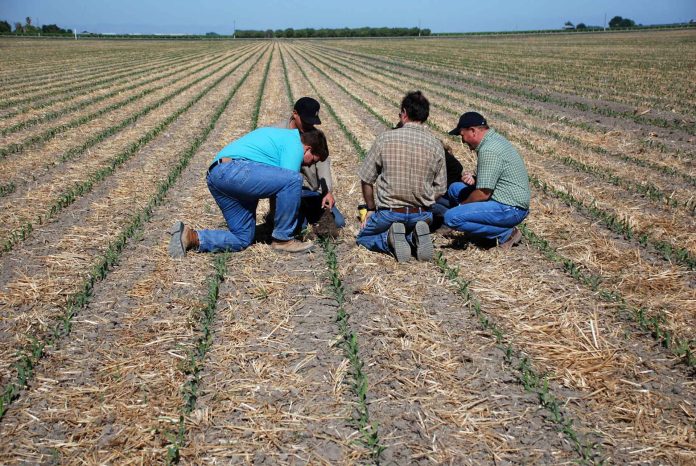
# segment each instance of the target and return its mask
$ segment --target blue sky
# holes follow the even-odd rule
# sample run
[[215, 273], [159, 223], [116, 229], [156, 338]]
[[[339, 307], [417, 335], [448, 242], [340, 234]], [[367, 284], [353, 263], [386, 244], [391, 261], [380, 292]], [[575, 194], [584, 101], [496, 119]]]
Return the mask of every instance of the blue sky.
[[354, 0], [341, 2], [309, 0], [29, 0], [0, 0], [0, 18], [13, 23], [30, 15], [36, 25], [57, 23], [60, 27], [107, 33], [184, 33], [201, 34], [207, 32], [230, 34], [235, 23], [238, 29], [262, 29], [363, 27], [414, 27], [419, 25], [435, 32], [456, 32], [497, 31], [559, 28], [567, 21], [592, 25], [602, 25], [606, 14], [607, 21], [617, 15], [629, 18], [640, 24], [658, 24], [696, 20], [696, 0], [480, 0], [476, 1], [458, 0]]

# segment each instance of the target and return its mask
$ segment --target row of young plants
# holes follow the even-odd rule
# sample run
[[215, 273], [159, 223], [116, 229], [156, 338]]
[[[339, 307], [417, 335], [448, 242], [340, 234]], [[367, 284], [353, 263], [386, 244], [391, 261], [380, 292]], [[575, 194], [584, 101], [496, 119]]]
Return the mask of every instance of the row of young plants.
[[[692, 213], [696, 204], [696, 200], [691, 197], [679, 200], [671, 194], [666, 193], [652, 183], [648, 182], [641, 183], [626, 179], [609, 172], [609, 168], [594, 166], [581, 162], [569, 156], [558, 156], [552, 150], [548, 150], [542, 154], [552, 157], [570, 168], [590, 174], [597, 178], [620, 187], [630, 192], [636, 193], [660, 204], [664, 204], [672, 208], [684, 207], [688, 213]], [[586, 144], [575, 137], [564, 135], [555, 131], [530, 125], [506, 114], [490, 109], [486, 110], [500, 120], [535, 132], [539, 132], [556, 140], [566, 142], [580, 148], [585, 148]], [[393, 76], [394, 73], [385, 70], [375, 71], [369, 74], [356, 67], [350, 67], [350, 63], [340, 61], [354, 73], [359, 74], [368, 79], [373, 79], [387, 86], [392, 85], [377, 77], [381, 75], [386, 76], [388, 72], [391, 79], [399, 80], [412, 85], [420, 85], [425, 89], [447, 100], [461, 101], [424, 82], [408, 82], [402, 78]], [[313, 55], [313, 58], [351, 81], [353, 78], [329, 63]], [[593, 146], [593, 151], [605, 155], [613, 155], [625, 161], [627, 156], [612, 153], [598, 146]], [[487, 101], [500, 105], [515, 106], [500, 99], [486, 97]], [[696, 178], [684, 173], [686, 180], [696, 183]], [[453, 92], [458, 92], [454, 87], [446, 85], [440, 85]], [[667, 172], [672, 175], [675, 170], [671, 169]], [[476, 93], [467, 91], [467, 94], [476, 95]], [[446, 109], [451, 113], [457, 111]], [[664, 168], [661, 164], [656, 167]], [[635, 160], [629, 156], [630, 161]], [[370, 110], [374, 115], [374, 110]]]
[[[136, 73], [123, 80], [126, 84], [122, 86], [112, 88], [109, 92], [94, 96], [71, 104], [65, 107], [43, 113], [37, 116], [23, 120], [8, 126], [0, 129], [0, 136], [5, 136], [67, 115], [83, 108], [92, 106], [100, 102], [145, 86], [149, 84], [169, 78], [184, 73], [182, 79], [189, 74], [195, 74], [196, 71], [190, 71], [197, 66], [200, 71], [200, 60], [193, 59], [183, 64], [178, 62], [159, 70], [155, 76], [152, 76], [152, 69], [147, 69]], [[205, 65], [211, 66], [221, 61], [225, 58], [220, 54], [208, 60]], [[144, 76], [148, 78], [141, 81], [133, 82], [139, 76]], [[60, 100], [70, 100], [70, 96], [65, 98]], [[167, 84], [172, 85], [175, 81]]]
[[360, 355], [358, 337], [356, 333], [351, 329], [349, 322], [350, 316], [345, 308], [345, 296], [346, 292], [339, 273], [335, 241], [328, 239], [322, 239], [321, 244], [324, 251], [326, 265], [328, 269], [328, 275], [329, 285], [332, 295], [338, 306], [336, 317], [336, 321], [341, 339], [340, 344], [350, 364], [350, 375], [352, 379], [351, 387], [357, 399], [355, 407], [355, 426], [361, 434], [361, 442], [370, 453], [372, 461], [376, 464], [380, 464], [380, 457], [385, 448], [380, 442], [379, 429], [377, 422], [371, 421], [367, 397], [369, 390], [368, 378], [364, 368], [364, 363]]
[[[587, 203], [564, 191], [553, 188], [549, 184], [530, 174], [530, 180], [545, 193], [561, 199], [570, 205], [576, 208], [582, 213], [602, 222], [609, 229], [624, 236], [628, 240], [635, 239], [643, 246], [650, 246], [658, 251], [667, 260], [674, 261], [693, 270], [696, 265], [696, 260], [690, 252], [686, 249], [655, 238], [648, 232], [637, 231], [628, 220], [608, 210], [597, 207], [596, 202]], [[507, 134], [503, 130], [498, 131], [513, 141], [523, 144], [529, 149], [543, 156], [536, 146], [523, 139]], [[352, 79], [314, 55], [309, 59], [313, 62], [319, 62], [341, 74], [348, 79]], [[400, 104], [388, 97], [378, 93], [375, 89], [368, 90], [396, 106]], [[459, 111], [439, 105], [439, 107], [451, 114], [456, 119], [459, 115]], [[439, 132], [446, 133], [444, 129], [429, 120], [428, 124]], [[373, 112], [373, 110], [359, 98], [350, 94], [361, 105]]]
[[207, 281], [208, 289], [206, 305], [196, 311], [200, 318], [198, 322], [199, 335], [180, 367], [187, 379], [180, 391], [184, 402], [181, 408], [176, 431], [164, 433], [168, 442], [165, 460], [167, 464], [178, 464], [181, 458], [179, 453], [186, 443], [186, 426], [185, 419], [195, 410], [201, 378], [201, 373], [204, 368], [204, 360], [214, 341], [214, 331], [213, 326], [215, 319], [220, 286], [227, 273], [227, 263], [229, 254], [217, 254], [213, 260], [214, 271]]
[[[75, 96], [80, 96], [110, 86], [115, 82], [127, 79], [133, 72], [130, 68], [116, 73], [112, 72], [104, 73], [102, 77], [97, 76], [82, 78], [69, 82], [67, 87], [51, 88], [41, 88], [39, 94], [27, 95], [23, 92], [21, 98], [4, 100], [0, 103], [0, 110], [12, 107], [20, 107], [12, 112], [3, 114], [0, 118], [4, 119], [25, 113], [31, 110], [39, 110], [53, 104]], [[152, 71], [152, 67], [144, 67], [138, 66], [138, 69], [143, 69]], [[41, 99], [53, 98], [47, 102]], [[153, 66], [158, 66], [158, 64], [153, 64]]]
[[641, 331], [649, 333], [658, 343], [678, 357], [690, 368], [696, 368], [696, 338], [680, 337], [667, 327], [668, 315], [661, 309], [650, 311], [643, 307], [638, 307], [630, 305], [621, 293], [604, 288], [600, 285], [606, 281], [605, 277], [590, 272], [581, 265], [571, 259], [564, 256], [547, 241], [531, 230], [526, 224], [522, 224], [519, 228], [529, 243], [545, 255], [548, 259], [561, 266], [567, 274], [595, 293], [603, 301], [617, 305], [617, 313], [627, 320], [633, 320], [639, 327]]
[[[86, 180], [77, 183], [71, 188], [58, 195], [51, 203], [46, 213], [38, 216], [35, 220], [27, 222], [20, 227], [13, 230], [3, 242], [0, 251], [0, 256], [13, 249], [15, 245], [24, 240], [30, 235], [36, 225], [40, 225], [54, 217], [65, 208], [73, 203], [76, 199], [92, 190], [94, 186], [110, 175], [120, 166], [132, 157], [138, 150], [151, 141], [163, 131], [174, 121], [251, 58], [251, 55], [216, 79], [202, 91], [192, 98], [183, 106], [167, 117], [154, 128], [146, 133], [109, 161], [108, 165], [89, 175]], [[202, 77], [187, 86], [190, 87], [206, 78]]]
[[[84, 142], [67, 150], [56, 160], [46, 164], [46, 168], [52, 168], [59, 164], [73, 159], [83, 154], [91, 148], [133, 124], [144, 116], [155, 110], [203, 80], [218, 72], [231, 63], [226, 61], [222, 66], [212, 71], [164, 97], [158, 101], [142, 108], [137, 112], [128, 116], [128, 117], [90, 137]], [[3, 243], [0, 249], [0, 255], [10, 250], [15, 242], [22, 241], [27, 238], [33, 229], [32, 222], [26, 222], [23, 226], [12, 232], [9, 239]], [[0, 198], [10, 194], [16, 190], [16, 184], [13, 180], [4, 184], [0, 184]], [[166, 86], [161, 86], [150, 91], [147, 90], [122, 102], [121, 107], [141, 97]], [[195, 74], [210, 66], [218, 65], [223, 60], [218, 60], [213, 63], [202, 66], [192, 71], [191, 74]], [[46, 141], [56, 135], [50, 130], [42, 134], [47, 137]], [[171, 84], [190, 77], [185, 76], [169, 84]], [[0, 161], [3, 157], [3, 152], [0, 148]], [[36, 221], [40, 224], [43, 218], [39, 217]], [[36, 145], [45, 141], [35, 141]], [[73, 123], [80, 121], [79, 117]], [[237, 60], [241, 57], [233, 57]]]
[[511, 85], [496, 84], [484, 79], [444, 70], [436, 61], [424, 60], [414, 63], [411, 57], [403, 56], [401, 61], [374, 56], [370, 56], [341, 49], [342, 53], [363, 58], [368, 58], [389, 65], [420, 70], [428, 69], [429, 74], [441, 75], [448, 79], [461, 82], [467, 86], [473, 86], [486, 89], [507, 95], [516, 96], [539, 102], [555, 104], [565, 108], [570, 108], [586, 112], [614, 118], [627, 119], [642, 125], [648, 124], [653, 126], [670, 129], [677, 129], [696, 136], [696, 127], [680, 120], [668, 120], [657, 117], [648, 117], [644, 115], [637, 115], [630, 111], [615, 110], [598, 104], [592, 105], [573, 100], [564, 99], [551, 94], [538, 91], [518, 88]]
[[498, 346], [504, 354], [504, 360], [507, 365], [515, 370], [516, 377], [526, 390], [536, 394], [540, 404], [550, 413], [550, 420], [554, 422], [580, 456], [580, 464], [605, 464], [598, 450], [598, 445], [589, 443], [582, 438], [575, 428], [573, 419], [564, 408], [565, 403], [558, 399], [550, 389], [548, 376], [540, 374], [534, 367], [532, 359], [522, 351], [516, 348], [504, 334], [499, 325], [483, 310], [480, 302], [470, 289], [470, 282], [459, 276], [459, 267], [451, 267], [442, 253], [438, 251], [435, 261], [443, 275], [451, 284], [455, 286], [465, 302], [468, 309], [477, 319], [483, 330], [491, 333], [495, 338]]
[[[219, 292], [219, 287], [227, 271], [227, 264], [229, 257], [229, 253], [215, 254], [212, 259], [212, 265], [214, 272], [208, 283], [208, 300], [205, 307], [197, 313], [201, 317], [198, 319], [199, 336], [181, 368], [187, 379], [180, 391], [184, 402], [181, 408], [177, 431], [165, 434], [169, 442], [165, 459], [168, 464], [178, 464], [181, 458], [180, 451], [186, 444], [186, 417], [192, 413], [195, 409], [198, 397], [198, 392], [201, 381], [201, 373], [205, 367], [205, 358], [214, 341], [214, 335], [213, 330]], [[272, 49], [266, 64], [255, 103], [251, 125], [252, 129], [256, 129], [261, 105], [274, 50]], [[262, 53], [257, 60], [247, 72], [228, 98], [219, 108], [214, 119], [209, 126], [209, 133], [228, 105], [231, 99], [250, 74], [263, 55]]]
[[[47, 81], [40, 82], [38, 86], [29, 86], [10, 92], [3, 93], [2, 97], [5, 102], [11, 102], [10, 98], [16, 95], [22, 95], [20, 101], [16, 100], [7, 106], [14, 106], [23, 103], [30, 103], [40, 101], [43, 97], [60, 96], [72, 96], [77, 85], [81, 94], [85, 94], [109, 87], [115, 82], [125, 82], [146, 73], [151, 73], [155, 69], [168, 68], [181, 62], [183, 54], [175, 54], [147, 64], [127, 67], [122, 64], [118, 66], [110, 67], [97, 74], [92, 70], [85, 72], [66, 80], [54, 83]], [[12, 113], [2, 114], [0, 118], [5, 119], [35, 107], [23, 107]], [[200, 54], [196, 56], [186, 56], [185, 61], [192, 61], [200, 59]], [[42, 103], [38, 108], [42, 108], [46, 105]], [[31, 89], [28, 87], [36, 87]]]
[[[666, 326], [666, 312], [659, 310], [649, 316], [646, 309], [630, 307], [618, 292], [611, 292], [599, 288], [602, 277], [580, 273], [578, 266], [568, 259], [562, 258], [559, 254], [553, 255], [549, 253], [550, 248], [549, 243], [533, 233], [529, 228], [525, 226], [526, 236], [535, 240], [529, 243], [538, 248], [548, 258], [556, 262], [561, 261], [566, 272], [572, 277], [578, 280], [593, 291], [600, 292], [601, 298], [619, 304], [622, 310], [629, 310], [632, 318], [640, 327], [644, 331], [648, 331], [651, 336], [663, 346], [679, 357], [690, 367], [694, 364], [693, 349], [693, 340], [676, 336]], [[631, 239], [632, 229], [625, 220], [621, 220], [595, 207], [587, 212], [595, 220], [604, 220], [605, 226], [615, 232], [627, 235], [627, 239]], [[322, 75], [335, 84], [356, 102], [371, 113], [375, 112], [373, 107], [355, 95], [315, 65], [321, 61], [315, 55], [305, 59]], [[573, 196], [561, 191], [554, 190], [551, 194], [567, 202], [573, 207], [585, 206], [574, 204], [573, 201], [579, 202]], [[681, 259], [684, 252], [670, 250], [664, 244], [658, 243], [664, 249], [663, 254], [670, 260]], [[537, 178], [530, 176], [532, 182], [536, 187], [546, 186], [546, 190], [540, 189], [548, 195], [549, 186], [541, 183]], [[645, 246], [647, 240], [643, 235], [638, 238], [639, 243]], [[398, 102], [391, 101], [388, 97], [378, 94], [382, 98], [397, 106]], [[430, 121], [430, 126], [439, 131], [445, 131]], [[686, 260], [686, 265], [693, 269], [693, 263]], [[385, 119], [379, 118], [384, 123]], [[373, 88], [372, 92], [377, 93]]]
[[[673, 86], [668, 100], [654, 94], [654, 85], [646, 79], [637, 82], [633, 74], [627, 74], [627, 68], [633, 72], [640, 67], [641, 61], [637, 62], [632, 56], [617, 61], [603, 57], [601, 64], [582, 62], [583, 50], [565, 55], [565, 50], [555, 46], [550, 61], [538, 65], [538, 53], [526, 49], [522, 52], [517, 46], [511, 51], [497, 44], [486, 43], [485, 50], [467, 50], [463, 57], [454, 43], [446, 42], [434, 53], [430, 43], [426, 49], [405, 48], [397, 44], [386, 44], [378, 49], [377, 54], [413, 62], [423, 62], [445, 69], [465, 70], [472, 75], [485, 76], [487, 80], [503, 85], [514, 83], [519, 87], [531, 89], [540, 87], [568, 95], [580, 95], [597, 99], [606, 99], [606, 83], [611, 82], [613, 87], [610, 100], [634, 107], [649, 105], [670, 112], [675, 108], [692, 115], [694, 110], [683, 104], [690, 99], [688, 87], [680, 89]], [[688, 82], [689, 71], [668, 70], [664, 60], [647, 66], [640, 70], [641, 76], [670, 77], [671, 82]], [[578, 74], [573, 71], [573, 63], [582, 63], [582, 80], [577, 79]], [[495, 58], [488, 58], [492, 48], [498, 51]], [[375, 51], [374, 47], [367, 46], [359, 49]], [[645, 86], [641, 93], [636, 84]], [[518, 61], [518, 57], [522, 58], [523, 65]]]
[[209, 123], [182, 153], [178, 161], [172, 168], [165, 179], [158, 183], [155, 193], [144, 207], [133, 214], [119, 234], [109, 245], [104, 253], [94, 262], [87, 277], [78, 290], [67, 299], [61, 315], [51, 326], [47, 335], [33, 335], [28, 338], [32, 342], [20, 351], [14, 366], [17, 376], [4, 386], [0, 395], [0, 421], [4, 416], [10, 404], [17, 398], [22, 390], [27, 387], [32, 378], [35, 367], [45, 354], [48, 347], [54, 347], [61, 340], [70, 334], [74, 317], [90, 302], [96, 284], [105, 279], [112, 268], [117, 264], [124, 249], [130, 239], [140, 232], [152, 217], [157, 207], [163, 203], [169, 190], [177, 180], [212, 130], [238, 89], [249, 75], [262, 56], [259, 56], [256, 61], [233, 88], [211, 119]]
[[[374, 60], [365, 59], [358, 61], [363, 69], [372, 69], [375, 73], [368, 76], [372, 79], [378, 79], [375, 74], [403, 81], [406, 76], [414, 80], [414, 84], [427, 89], [448, 100], [462, 101], [442, 91], [444, 89], [455, 94], [464, 93], [485, 102], [505, 108], [513, 108], [520, 112], [540, 118], [546, 121], [548, 125], [531, 125], [500, 112], [495, 113], [497, 117], [542, 134], [584, 150], [589, 150], [603, 157], [607, 156], [657, 172], [662, 174], [679, 178], [688, 183], [696, 186], [696, 178], [688, 173], [673, 167], [653, 162], [649, 159], [642, 158], [608, 150], [601, 145], [589, 143], [581, 140], [576, 137], [552, 129], [550, 125], [559, 123], [585, 130], [595, 126], [585, 123], [574, 123], [563, 116], [554, 114], [548, 115], [545, 110], [541, 110], [525, 105], [525, 101], [518, 103], [511, 99], [503, 99], [494, 95], [481, 93], [469, 86], [464, 85], [465, 91], [450, 84], [455, 79], [445, 73], [429, 70], [429, 77], [425, 77], [421, 68], [405, 64], [393, 63], [391, 67], [374, 64]], [[355, 63], [345, 59], [341, 63], [355, 72], [359, 72], [360, 67], [355, 67]], [[431, 84], [433, 75], [441, 78], [435, 85]], [[339, 61], [335, 53], [331, 55], [334, 61]], [[678, 159], [682, 154], [674, 153], [674, 157]], [[404, 68], [409, 69], [409, 73], [404, 73]], [[320, 52], [325, 57], [326, 53]]]
[[[358, 335], [351, 329], [349, 322], [350, 316], [345, 308], [345, 291], [339, 271], [339, 260], [336, 251], [336, 244], [332, 239], [322, 238], [321, 243], [328, 271], [329, 286], [333, 297], [337, 304], [336, 321], [341, 339], [340, 343], [346, 358], [350, 363], [351, 389], [357, 400], [353, 421], [354, 426], [361, 435], [361, 443], [370, 453], [372, 461], [376, 464], [380, 464], [380, 457], [385, 448], [380, 441], [378, 423], [371, 421], [367, 398], [369, 391], [369, 385], [367, 375], [364, 370], [364, 363], [360, 355]], [[294, 63], [304, 78], [310, 85], [321, 102], [322, 106], [332, 117], [359, 155], [361, 160], [366, 154], [353, 134], [348, 131], [343, 122], [328, 102], [321, 97], [313, 82], [308, 78], [305, 72], [293, 58]], [[281, 59], [289, 101], [295, 102], [290, 86], [288, 69], [284, 57], [281, 51]]]
[[[102, 49], [104, 53], [95, 55], [92, 51], [86, 53], [82, 52], [67, 54], [72, 49], [64, 44], [49, 44], [42, 50], [37, 50], [34, 44], [28, 51], [34, 52], [31, 57], [23, 54], [23, 50], [7, 49], [13, 56], [25, 58], [33, 63], [37, 63], [36, 67], [29, 66], [25, 63], [9, 64], [7, 69], [18, 69], [16, 73], [5, 71], [0, 76], [0, 81], [3, 85], [3, 91], [22, 91], [34, 87], [40, 88], [43, 83], [69, 82], [75, 79], [78, 74], [85, 73], [91, 76], [97, 75], [109, 70], [117, 70], [147, 61], [157, 61], [173, 54], [168, 50], [154, 53], [126, 53], [106, 48]], [[176, 54], [183, 56], [191, 52], [182, 49]], [[39, 63], [32, 58], [37, 55], [41, 55], [42, 59]]]
[[[148, 95], [186, 80], [207, 69], [214, 68], [201, 78], [198, 78], [194, 83], [211, 76], [230, 63], [230, 57], [223, 57], [213, 62], [198, 67], [172, 81], [145, 89], [124, 99], [85, 115], [79, 116], [67, 122], [48, 128], [17, 143], [12, 143], [0, 148], [0, 160], [12, 154], [18, 154], [30, 147], [45, 143], [63, 132], [74, 129], [110, 112], [117, 110]], [[189, 88], [191, 84], [187, 84], [181, 88], [175, 90], [157, 102], [165, 102]], [[141, 110], [134, 114], [141, 116], [162, 104], [156, 103], [148, 105], [149, 110], [145, 112]], [[215, 67], [221, 63], [221, 67]]]
[[[572, 420], [562, 413], [562, 405], [550, 391], [547, 379], [540, 376], [534, 371], [530, 359], [514, 349], [510, 343], [505, 350], [506, 357], [512, 364], [513, 358], [520, 360], [517, 369], [520, 373], [519, 379], [527, 389], [535, 391], [538, 395], [541, 403], [551, 414], [551, 418], [571, 442], [576, 450], [580, 454], [583, 463], [593, 463], [597, 457], [593, 446], [587, 445], [581, 441], [578, 434], [574, 429]], [[354, 145], [361, 161], [367, 151], [360, 145], [355, 137], [348, 137], [352, 132], [335, 116], [335, 112], [327, 102], [322, 101], [322, 108], [326, 108], [329, 113], [335, 118], [342, 131]], [[312, 86], [316, 94], [321, 95], [298, 62], [292, 57], [305, 78]], [[326, 75], [310, 60], [304, 59], [306, 63], [328, 79], [333, 84], [337, 83]], [[366, 105], [350, 93], [346, 93], [362, 106]], [[498, 331], [496, 338], [500, 337], [499, 344], [503, 339], [502, 332]], [[445, 262], [440, 254], [438, 258], [438, 265]], [[493, 322], [484, 315], [486, 321], [489, 325]], [[472, 296], [468, 295], [467, 302], [471, 302]], [[453, 280], [457, 276], [448, 278]], [[483, 313], [478, 305], [479, 312]], [[487, 330], [491, 330], [490, 326]]]

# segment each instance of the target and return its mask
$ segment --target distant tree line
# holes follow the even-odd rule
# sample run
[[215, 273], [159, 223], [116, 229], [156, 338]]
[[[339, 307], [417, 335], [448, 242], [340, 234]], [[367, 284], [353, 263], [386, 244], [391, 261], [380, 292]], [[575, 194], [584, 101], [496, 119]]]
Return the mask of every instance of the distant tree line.
[[[609, 28], [612, 29], [625, 28], [642, 27], [642, 25], [636, 25], [635, 21], [628, 18], [623, 18], [620, 16], [614, 16], [609, 22]], [[583, 23], [579, 23], [575, 26], [571, 21], [567, 21], [562, 28], [565, 30], [592, 30], [605, 29], [601, 26], [588, 26]]]
[[61, 28], [55, 24], [42, 25], [41, 27], [35, 26], [32, 22], [31, 17], [26, 17], [24, 25], [20, 22], [15, 22], [13, 28], [8, 21], [0, 20], [0, 34], [22, 34], [37, 35], [42, 33], [45, 34], [54, 34], [58, 35], [63, 34], [71, 34], [74, 32], [69, 29], [65, 29]]
[[265, 30], [235, 30], [235, 37], [240, 38], [312, 38], [335, 37], [391, 37], [414, 36], [427, 36], [431, 35], [430, 29], [421, 29], [416, 27], [410, 28], [395, 28], [381, 27], [377, 28], [367, 27], [359, 28], [339, 28], [335, 29], [325, 28], [316, 29], [312, 28], [308, 28], [298, 29], [290, 28], [274, 30], [269, 29]]

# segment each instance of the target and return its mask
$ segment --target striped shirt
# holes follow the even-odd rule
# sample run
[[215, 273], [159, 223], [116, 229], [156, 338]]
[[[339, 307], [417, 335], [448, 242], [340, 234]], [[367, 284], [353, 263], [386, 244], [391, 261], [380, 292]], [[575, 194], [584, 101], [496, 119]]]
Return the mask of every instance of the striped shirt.
[[408, 121], [402, 128], [386, 131], [378, 136], [359, 169], [358, 175], [362, 181], [376, 187], [376, 204], [378, 208], [419, 207], [430, 207], [446, 190], [447, 179], [444, 149], [440, 141], [431, 134], [423, 124]]
[[493, 191], [491, 199], [500, 203], [525, 209], [529, 209], [530, 201], [530, 191], [528, 174], [523, 161], [519, 154], [509, 141], [493, 129], [489, 129], [476, 149], [478, 155], [476, 189], [489, 189]]

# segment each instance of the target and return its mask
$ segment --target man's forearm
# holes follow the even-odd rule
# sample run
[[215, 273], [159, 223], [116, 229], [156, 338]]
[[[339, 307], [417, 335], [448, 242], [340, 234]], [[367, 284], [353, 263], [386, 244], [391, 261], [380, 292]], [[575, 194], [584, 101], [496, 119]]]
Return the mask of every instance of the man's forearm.
[[368, 210], [375, 210], [376, 206], [374, 198], [374, 189], [373, 185], [361, 181], [362, 192], [364, 200]]
[[460, 203], [465, 204], [476, 202], [480, 202], [489, 200], [492, 194], [492, 191], [478, 189], [474, 189], [470, 194], [465, 200]]

